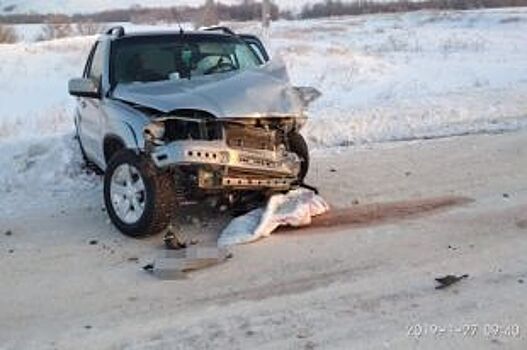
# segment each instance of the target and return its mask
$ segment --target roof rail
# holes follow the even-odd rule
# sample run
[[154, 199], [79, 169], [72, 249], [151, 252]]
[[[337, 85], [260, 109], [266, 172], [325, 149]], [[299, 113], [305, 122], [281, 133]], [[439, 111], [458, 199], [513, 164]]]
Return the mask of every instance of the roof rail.
[[208, 27], [200, 28], [200, 30], [207, 31], [220, 31], [224, 33], [229, 35], [236, 36], [236, 33], [231, 29], [225, 26], [211, 26], [213, 27]]
[[118, 38], [119, 38], [125, 35], [125, 30], [123, 26], [114, 26], [107, 30], [105, 34], [108, 35], [112, 35], [117, 37]]

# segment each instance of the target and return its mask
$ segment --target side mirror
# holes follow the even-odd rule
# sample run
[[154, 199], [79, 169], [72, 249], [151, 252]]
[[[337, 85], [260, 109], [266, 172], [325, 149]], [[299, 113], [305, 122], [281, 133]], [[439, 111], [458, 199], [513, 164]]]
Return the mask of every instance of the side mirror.
[[69, 81], [69, 91], [70, 95], [78, 97], [82, 97], [100, 99], [100, 91], [98, 86], [91, 79], [81, 78], [77, 78]]

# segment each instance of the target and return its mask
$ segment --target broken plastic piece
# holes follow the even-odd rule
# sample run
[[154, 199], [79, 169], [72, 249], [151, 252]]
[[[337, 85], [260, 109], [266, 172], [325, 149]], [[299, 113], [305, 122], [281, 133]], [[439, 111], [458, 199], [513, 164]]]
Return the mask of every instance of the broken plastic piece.
[[194, 246], [186, 249], [174, 251], [167, 251], [164, 257], [157, 259], [154, 264], [148, 266], [145, 270], [150, 272], [158, 278], [168, 280], [177, 280], [187, 278], [186, 273], [214, 266], [232, 258], [232, 254], [225, 249], [221, 249], [216, 247], [204, 247]]
[[437, 290], [444, 289], [450, 286], [459, 282], [464, 279], [468, 278], [470, 276], [467, 274], [460, 276], [449, 275], [444, 277], [438, 278], [436, 278], [436, 280], [439, 284], [436, 288]]

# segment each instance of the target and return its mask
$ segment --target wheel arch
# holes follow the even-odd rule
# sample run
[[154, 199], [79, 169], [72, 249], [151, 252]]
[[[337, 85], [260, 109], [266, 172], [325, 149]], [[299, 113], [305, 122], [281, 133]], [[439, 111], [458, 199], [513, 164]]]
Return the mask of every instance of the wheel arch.
[[138, 152], [141, 148], [140, 141], [133, 127], [127, 121], [121, 121], [117, 123], [110, 123], [108, 126], [109, 131], [105, 136], [103, 140], [103, 154], [106, 167], [116, 152], [122, 149], [129, 149]]
[[109, 134], [104, 138], [103, 145], [103, 153], [106, 166], [107, 166], [114, 155], [120, 150], [128, 148], [127, 144], [125, 142], [121, 137], [114, 134]]

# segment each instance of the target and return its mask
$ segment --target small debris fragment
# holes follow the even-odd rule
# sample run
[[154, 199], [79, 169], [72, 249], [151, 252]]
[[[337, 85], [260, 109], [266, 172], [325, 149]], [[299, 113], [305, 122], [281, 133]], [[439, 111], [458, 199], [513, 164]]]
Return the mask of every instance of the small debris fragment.
[[11, 230], [7, 230], [5, 233], [6, 236], [12, 236], [12, 234], [13, 234]]
[[337, 171], [337, 169], [333, 168], [331, 168], [330, 171], [332, 173], [336, 173]]
[[14, 249], [9, 249], [8, 252], [9, 254], [13, 254], [14, 253]]
[[507, 199], [511, 197], [510, 196], [508, 193], [504, 193], [503, 196], [503, 198]]
[[144, 266], [143, 265], [143, 270], [149, 272], [153, 272], [155, 266], [153, 265], [155, 264], [148, 264]]
[[91, 325], [87, 325], [83, 327], [88, 330], [92, 329], [92, 326]]
[[165, 235], [164, 240], [165, 245], [168, 250], [179, 250], [183, 249], [187, 247], [187, 244], [184, 239], [177, 234], [172, 232], [173, 231], [170, 231]]
[[517, 227], [521, 229], [527, 229], [527, 220], [524, 220], [516, 222]]
[[523, 279], [519, 279], [518, 282], [520, 284], [524, 284], [524, 280]]
[[317, 346], [316, 343], [312, 342], [313, 341], [309, 341], [305, 344], [304, 349], [307, 350], [314, 350], [316, 347]]
[[310, 332], [311, 333], [308, 329], [303, 329], [299, 330], [296, 336], [299, 339], [306, 339], [310, 337], [311, 336]]
[[456, 251], [458, 250], [458, 248], [451, 245], [449, 245], [448, 248], [449, 250]]
[[168, 280], [178, 280], [187, 278], [186, 273], [215, 266], [228, 260], [229, 252], [224, 249], [220, 249], [216, 247], [204, 247], [192, 246], [182, 250], [172, 251], [166, 251], [165, 257], [159, 258], [152, 264], [146, 265], [143, 269], [148, 272], [161, 279]]
[[359, 205], [360, 204], [359, 200], [356, 199], [352, 201], [352, 205]]
[[131, 257], [127, 259], [129, 262], [137, 262], [135, 263], [139, 262], [139, 258], [135, 257]]
[[460, 276], [449, 275], [444, 277], [434, 279], [440, 284], [435, 288], [438, 290], [444, 289], [450, 286], [459, 282], [464, 279], [468, 278], [470, 276], [467, 274]]
[[96, 240], [91, 240], [90, 242], [89, 240], [89, 245], [97, 245], [98, 243], [98, 241]]
[[412, 175], [412, 172], [408, 171], [406, 173], [405, 171], [405, 176], [408, 177]]

